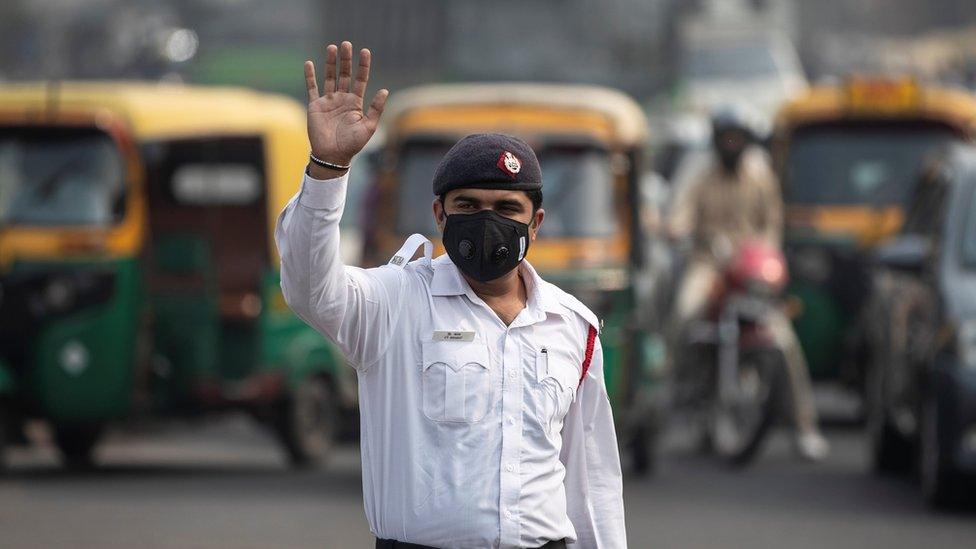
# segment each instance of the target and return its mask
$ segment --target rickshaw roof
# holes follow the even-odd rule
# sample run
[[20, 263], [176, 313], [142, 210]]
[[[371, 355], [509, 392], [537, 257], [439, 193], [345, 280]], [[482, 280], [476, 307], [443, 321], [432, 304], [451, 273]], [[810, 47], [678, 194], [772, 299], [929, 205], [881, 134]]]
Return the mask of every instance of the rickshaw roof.
[[[122, 120], [137, 141], [229, 136], [260, 136], [265, 143], [265, 165], [268, 193], [267, 207], [268, 243], [272, 242], [273, 221], [295, 191], [308, 155], [305, 109], [300, 103], [288, 97], [233, 87], [213, 87], [167, 83], [131, 82], [66, 81], [52, 84], [47, 82], [0, 84], [0, 121], [68, 121], [75, 117], [90, 118], [97, 124], [101, 113]], [[275, 246], [269, 244], [272, 256], [276, 254]]]
[[917, 83], [918, 95], [911, 106], [901, 109], [876, 110], [852, 108], [850, 102], [849, 89], [845, 83], [838, 83], [814, 86], [804, 93], [784, 103], [776, 115], [776, 127], [778, 131], [812, 123], [851, 120], [894, 120], [925, 119], [945, 122], [969, 133], [976, 131], [976, 96], [963, 90], [921, 83]]
[[398, 91], [392, 95], [386, 115], [388, 123], [395, 123], [398, 118], [409, 111], [424, 108], [452, 106], [506, 105], [536, 107], [544, 109], [585, 110], [605, 115], [612, 123], [617, 141], [634, 146], [648, 137], [648, 124], [644, 112], [636, 101], [621, 91], [601, 86], [570, 84], [482, 83], [465, 83], [421, 86]]
[[65, 81], [56, 83], [46, 82], [17, 83], [0, 85], [0, 113], [11, 111], [42, 116], [48, 113], [106, 109], [124, 118], [137, 138], [146, 140], [201, 135], [255, 133], [265, 133], [272, 128], [294, 126], [304, 131], [305, 117], [303, 108], [298, 102], [288, 97], [232, 87], [214, 87], [152, 82]]

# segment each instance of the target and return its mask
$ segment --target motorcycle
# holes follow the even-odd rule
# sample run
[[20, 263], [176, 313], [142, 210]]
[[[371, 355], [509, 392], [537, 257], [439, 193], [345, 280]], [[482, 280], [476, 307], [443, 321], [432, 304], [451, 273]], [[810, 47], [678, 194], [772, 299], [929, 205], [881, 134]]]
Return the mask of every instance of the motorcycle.
[[760, 242], [748, 242], [738, 247], [724, 263], [713, 289], [703, 319], [691, 321], [684, 331], [677, 361], [675, 396], [677, 408], [691, 411], [701, 430], [703, 447], [733, 465], [746, 465], [754, 459], [779, 412], [785, 387], [785, 364], [783, 355], [775, 343], [771, 326], [773, 315], [783, 315], [781, 297], [787, 281], [787, 270], [784, 255], [776, 248]]

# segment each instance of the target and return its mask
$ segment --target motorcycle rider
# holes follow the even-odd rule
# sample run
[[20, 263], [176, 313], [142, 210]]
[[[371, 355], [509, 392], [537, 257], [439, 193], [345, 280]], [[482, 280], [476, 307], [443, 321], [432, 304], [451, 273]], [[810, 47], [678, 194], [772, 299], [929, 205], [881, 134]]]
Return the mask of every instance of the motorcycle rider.
[[[712, 119], [712, 153], [708, 162], [676, 194], [668, 226], [670, 236], [677, 240], [691, 240], [691, 248], [672, 312], [671, 349], [679, 349], [689, 323], [703, 314], [722, 265], [743, 242], [759, 239], [778, 248], [781, 244], [783, 206], [778, 184], [767, 155], [757, 144], [759, 137], [755, 120], [743, 109], [723, 108], [714, 113]], [[796, 449], [801, 456], [810, 460], [820, 460], [828, 454], [829, 446], [819, 429], [807, 364], [791, 324], [786, 315], [776, 311], [766, 320], [776, 345], [784, 355], [792, 394]]]

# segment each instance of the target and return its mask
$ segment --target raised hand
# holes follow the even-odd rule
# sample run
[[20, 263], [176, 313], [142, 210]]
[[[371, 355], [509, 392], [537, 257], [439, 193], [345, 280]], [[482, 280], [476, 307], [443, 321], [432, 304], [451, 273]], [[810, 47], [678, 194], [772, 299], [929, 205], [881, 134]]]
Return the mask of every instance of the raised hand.
[[[359, 57], [359, 67], [354, 81], [352, 77], [352, 44], [346, 40], [338, 48], [331, 44], [327, 47], [326, 70], [322, 96], [319, 91], [313, 61], [306, 61], [304, 67], [308, 98], [307, 129], [312, 152], [317, 158], [334, 164], [348, 165], [354, 155], [364, 147], [375, 131], [388, 95], [388, 90], [382, 89], [375, 94], [367, 112], [363, 113], [364, 95], [368, 83], [371, 55], [369, 49], [361, 49]], [[337, 57], [339, 62], [338, 82], [336, 78]], [[313, 173], [319, 166], [312, 164]], [[334, 174], [322, 173], [333, 178]], [[329, 170], [317, 170], [324, 173]]]

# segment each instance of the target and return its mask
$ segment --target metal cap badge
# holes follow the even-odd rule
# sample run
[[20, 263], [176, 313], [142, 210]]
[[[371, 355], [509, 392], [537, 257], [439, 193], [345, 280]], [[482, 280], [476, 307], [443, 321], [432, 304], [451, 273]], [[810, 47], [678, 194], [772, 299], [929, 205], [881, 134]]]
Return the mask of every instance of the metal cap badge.
[[508, 151], [504, 151], [499, 157], [496, 165], [506, 173], [510, 177], [514, 179], [521, 169], [521, 161], [512, 153]]

